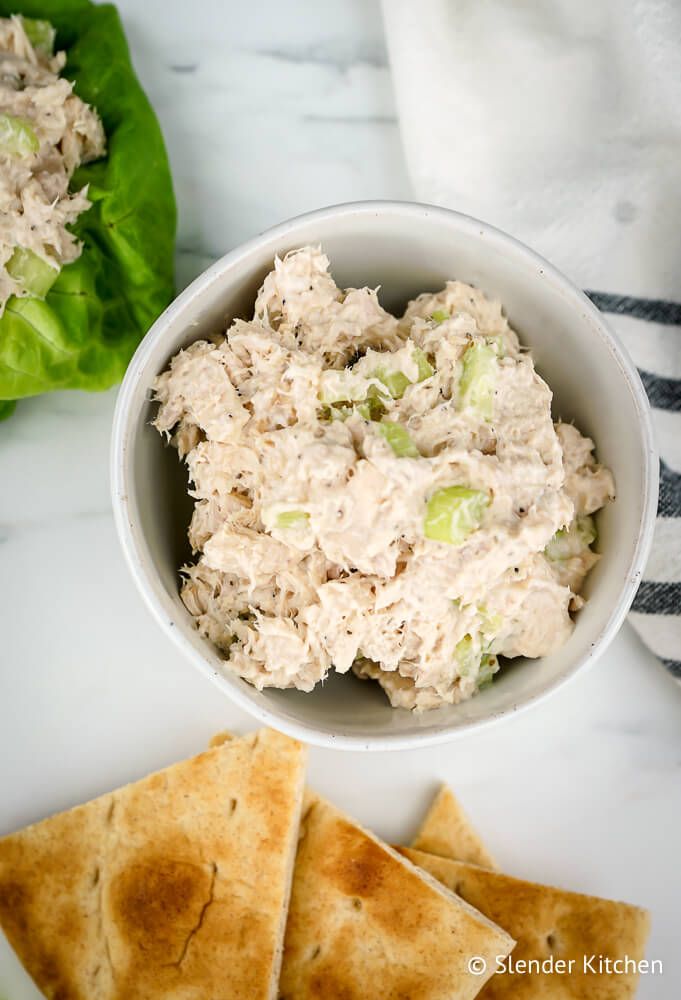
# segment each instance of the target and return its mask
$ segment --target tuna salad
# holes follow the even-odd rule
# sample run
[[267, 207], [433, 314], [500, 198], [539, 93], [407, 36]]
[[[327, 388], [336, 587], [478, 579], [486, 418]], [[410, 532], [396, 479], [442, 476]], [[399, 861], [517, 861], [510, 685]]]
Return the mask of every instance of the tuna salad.
[[188, 534], [196, 560], [182, 569], [182, 598], [201, 632], [223, 652], [227, 667], [257, 687], [312, 689], [332, 670], [378, 681], [394, 706], [422, 710], [464, 700], [491, 683], [502, 657], [541, 657], [560, 647], [570, 636], [584, 578], [596, 561], [594, 513], [615, 495], [612, 474], [595, 461], [592, 442], [571, 425], [551, 420], [551, 393], [497, 303], [472, 286], [450, 280], [440, 292], [418, 295], [399, 319], [382, 309], [375, 289], [337, 288], [320, 247], [304, 247], [276, 259], [258, 294], [252, 320], [235, 319], [224, 335], [197, 342], [179, 352], [155, 382], [156, 428], [171, 440], [187, 466], [195, 507]]
[[73, 93], [73, 84], [58, 75], [66, 62], [64, 52], [53, 55], [54, 30], [48, 22], [14, 16], [0, 19], [0, 316], [11, 295], [44, 297], [59, 273], [61, 266], [75, 260], [81, 254], [81, 245], [67, 227], [90, 206], [85, 188], [70, 194], [69, 183], [77, 166], [104, 155], [105, 141], [103, 129], [96, 112]]

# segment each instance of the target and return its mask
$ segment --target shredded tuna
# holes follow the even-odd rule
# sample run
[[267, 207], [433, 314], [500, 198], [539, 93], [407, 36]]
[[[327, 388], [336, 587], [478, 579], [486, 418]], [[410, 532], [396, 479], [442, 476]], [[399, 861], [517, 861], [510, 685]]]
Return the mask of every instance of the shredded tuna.
[[20, 17], [0, 18], [0, 115], [10, 117], [10, 126], [17, 121], [35, 138], [36, 150], [13, 151], [0, 145], [0, 316], [10, 295], [25, 296], [32, 292], [8, 272], [8, 266], [17, 248], [32, 252], [57, 272], [80, 255], [83, 247], [68, 228], [90, 205], [86, 187], [70, 193], [70, 182], [77, 166], [103, 156], [105, 149], [105, 135], [96, 112], [73, 93], [73, 83], [58, 76], [66, 61], [63, 51], [51, 57], [31, 45]]
[[[195, 507], [189, 538], [198, 560], [183, 570], [182, 598], [200, 630], [223, 652], [227, 666], [254, 685], [311, 690], [332, 669], [379, 681], [394, 706], [422, 710], [459, 702], [493, 681], [500, 656], [542, 657], [561, 646], [570, 635], [584, 577], [598, 557], [591, 549], [596, 534], [590, 514], [614, 495], [612, 475], [594, 462], [593, 443], [568, 424], [553, 425], [550, 393], [497, 303], [462, 282], [449, 282], [441, 292], [417, 297], [399, 320], [383, 311], [373, 290], [338, 289], [321, 248], [305, 247], [276, 260], [258, 295], [253, 320], [235, 319], [223, 337], [197, 342], [178, 354], [156, 381], [157, 429], [170, 438], [187, 464]], [[448, 521], [448, 498], [463, 495], [477, 503], [472, 521]], [[445, 503], [444, 528], [437, 520], [438, 502]]]

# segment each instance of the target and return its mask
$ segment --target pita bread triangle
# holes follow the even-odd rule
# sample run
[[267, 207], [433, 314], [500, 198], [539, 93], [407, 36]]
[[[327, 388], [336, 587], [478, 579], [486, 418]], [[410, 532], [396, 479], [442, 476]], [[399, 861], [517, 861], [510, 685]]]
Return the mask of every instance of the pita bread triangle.
[[[601, 965], [584, 967], [584, 958], [601, 956], [612, 961], [628, 957], [635, 963], [643, 957], [650, 921], [647, 911], [631, 905], [528, 882], [485, 869], [406, 848], [399, 848], [402, 854], [509, 932], [518, 941], [511, 957], [517, 971], [502, 971], [493, 976], [479, 995], [486, 1000], [592, 1000], [624, 1000], [635, 996], [638, 975], [630, 968], [613, 966], [609, 971], [601, 971]], [[521, 966], [517, 964], [530, 960], [547, 964], [543, 966]], [[574, 961], [572, 968], [556, 963]]]
[[410, 846], [414, 849], [491, 869], [499, 868], [494, 859], [473, 827], [460, 804], [448, 786], [442, 785]]
[[[421, 1000], [459, 1000], [475, 997], [492, 971], [495, 955], [507, 955], [515, 943], [506, 933], [411, 864], [320, 797], [308, 791], [305, 802], [286, 935], [280, 986], [280, 1000], [384, 1000], [403, 997]], [[491, 967], [487, 976], [473, 976], [467, 968], [471, 954], [486, 957]]]
[[305, 751], [302, 745], [271, 730], [263, 730], [174, 765], [119, 790], [0, 839], [0, 925], [38, 988], [51, 1000], [186, 1000], [207, 997], [225, 1000], [271, 1000], [276, 997], [282, 945], [304, 786]]

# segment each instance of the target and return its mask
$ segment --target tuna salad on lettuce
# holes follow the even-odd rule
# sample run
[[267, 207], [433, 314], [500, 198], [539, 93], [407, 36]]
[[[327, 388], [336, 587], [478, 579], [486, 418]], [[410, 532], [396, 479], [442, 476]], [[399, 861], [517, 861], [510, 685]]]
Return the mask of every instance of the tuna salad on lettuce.
[[103, 389], [119, 380], [138, 341], [172, 296], [175, 207], [166, 155], [157, 121], [132, 71], [125, 38], [114, 7], [81, 0], [58, 0], [49, 4], [0, 1], [0, 416], [10, 414], [15, 399], [57, 388]]
[[223, 652], [228, 667], [256, 686], [311, 690], [332, 670], [378, 681], [394, 706], [425, 709], [462, 701], [492, 682], [501, 657], [541, 657], [560, 647], [570, 636], [584, 578], [596, 561], [594, 513], [615, 494], [611, 472], [595, 463], [593, 444], [572, 425], [552, 422], [550, 391], [495, 300], [457, 280], [413, 300], [400, 320], [383, 310], [374, 289], [338, 289], [321, 248], [305, 247], [278, 259], [259, 292], [252, 320], [235, 319], [224, 336], [199, 341], [177, 354], [155, 384], [157, 429], [170, 439], [186, 463], [195, 507], [188, 534], [196, 560], [183, 569], [182, 597], [199, 630]]

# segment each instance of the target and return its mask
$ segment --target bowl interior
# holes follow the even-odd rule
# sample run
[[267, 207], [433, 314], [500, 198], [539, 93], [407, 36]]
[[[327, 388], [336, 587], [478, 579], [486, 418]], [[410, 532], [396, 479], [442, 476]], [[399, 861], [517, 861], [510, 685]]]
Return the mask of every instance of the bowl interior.
[[[358, 746], [386, 746], [439, 738], [517, 708], [547, 692], [595, 654], [616, 629], [631, 598], [642, 558], [642, 526], [650, 517], [650, 455], [645, 431], [647, 416], [627, 362], [590, 304], [540, 259], [509, 238], [470, 219], [420, 206], [377, 204], [329, 209], [278, 228], [222, 259], [185, 291], [153, 327], [132, 363], [121, 394], [114, 443], [114, 497], [127, 554], [142, 590], [158, 617], [173, 633], [196, 664], [248, 710], [282, 728], [315, 742]], [[466, 703], [418, 715], [391, 708], [377, 685], [334, 674], [311, 694], [270, 690], [259, 692], [227, 671], [213, 646], [199, 637], [178, 595], [178, 568], [190, 555], [185, 537], [191, 511], [184, 466], [149, 424], [154, 409], [149, 400], [152, 381], [178, 349], [210, 333], [223, 330], [232, 317], [251, 315], [255, 294], [275, 254], [308, 243], [321, 243], [330, 261], [339, 286], [379, 286], [382, 305], [398, 312], [419, 292], [439, 289], [449, 277], [472, 283], [502, 301], [510, 321], [533, 354], [539, 371], [554, 390], [554, 416], [573, 421], [596, 441], [598, 458], [614, 471], [618, 499], [597, 517], [602, 558], [587, 581], [589, 600], [568, 643], [556, 653], [539, 661], [513, 661], [490, 688]]]

